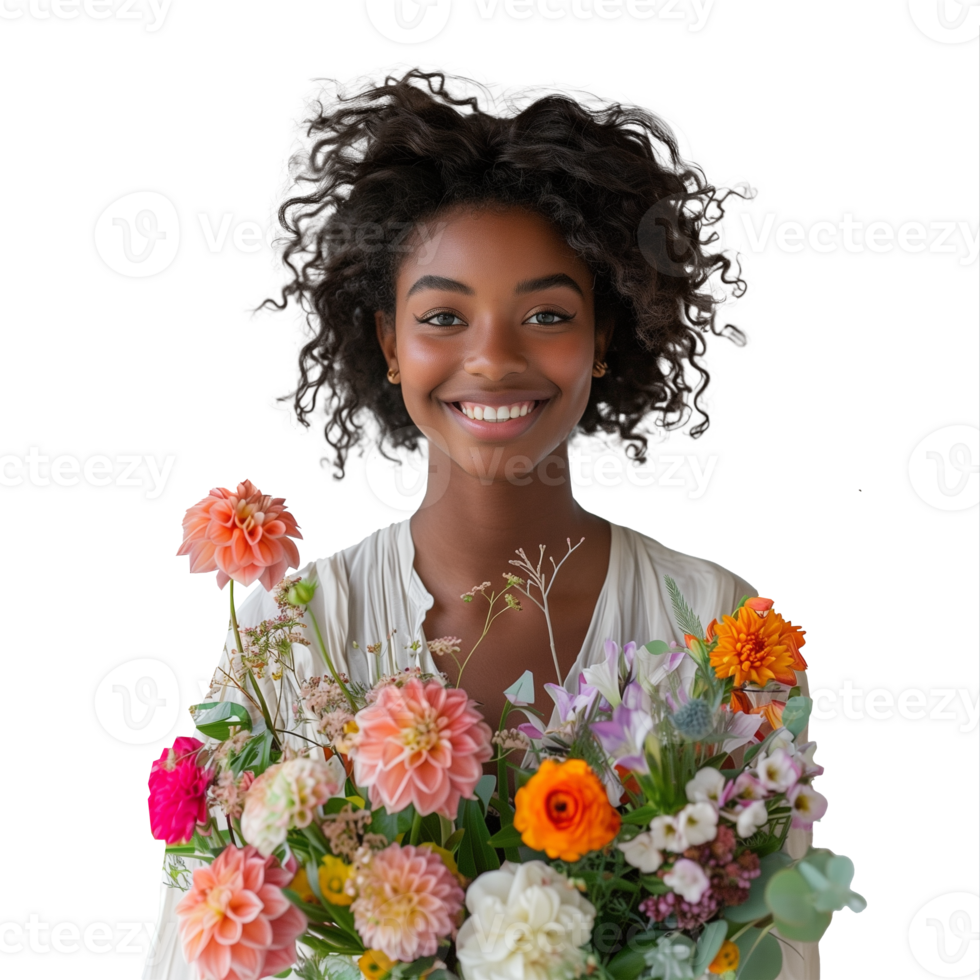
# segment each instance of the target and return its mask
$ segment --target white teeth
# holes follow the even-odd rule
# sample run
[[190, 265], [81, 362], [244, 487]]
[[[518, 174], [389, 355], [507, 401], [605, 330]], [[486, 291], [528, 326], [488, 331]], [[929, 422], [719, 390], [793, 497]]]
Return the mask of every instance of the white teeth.
[[533, 409], [535, 402], [522, 402], [507, 406], [488, 406], [469, 403], [459, 403], [459, 407], [466, 416], [472, 419], [493, 422], [499, 422], [525, 416]]

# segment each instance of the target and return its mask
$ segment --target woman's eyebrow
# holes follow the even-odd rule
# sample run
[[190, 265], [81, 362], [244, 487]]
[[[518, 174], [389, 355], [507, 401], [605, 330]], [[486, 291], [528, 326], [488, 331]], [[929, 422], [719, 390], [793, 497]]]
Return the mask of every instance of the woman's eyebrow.
[[516, 294], [523, 294], [560, 286], [564, 286], [572, 289], [584, 298], [583, 292], [579, 285], [568, 275], [564, 273], [557, 273], [550, 275], [523, 281], [518, 284], [515, 290]]
[[426, 289], [433, 289], [461, 293], [467, 295], [473, 295], [475, 290], [459, 281], [445, 277], [433, 275], [426, 275], [419, 278], [411, 287], [406, 294], [406, 298]]

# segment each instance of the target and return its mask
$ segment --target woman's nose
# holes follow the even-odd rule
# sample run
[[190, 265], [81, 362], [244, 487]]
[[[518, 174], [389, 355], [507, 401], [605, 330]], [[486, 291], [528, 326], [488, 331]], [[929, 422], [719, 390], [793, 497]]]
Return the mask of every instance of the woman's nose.
[[484, 377], [493, 382], [502, 380], [509, 375], [523, 373], [527, 367], [527, 361], [522, 351], [519, 334], [510, 323], [502, 318], [489, 317], [472, 324], [467, 333], [468, 348], [465, 354], [463, 365], [467, 373]]

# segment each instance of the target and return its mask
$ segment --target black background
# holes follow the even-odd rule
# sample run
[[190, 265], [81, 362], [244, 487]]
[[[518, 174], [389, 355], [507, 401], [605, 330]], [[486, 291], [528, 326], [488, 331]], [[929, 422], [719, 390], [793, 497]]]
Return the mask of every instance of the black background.
[[[209, 4], [175, 0], [162, 30], [148, 34], [138, 22], [0, 20], [6, 151], [3, 436], [0, 454], [151, 454], [178, 457], [163, 495], [150, 501], [138, 487], [0, 487], [7, 530], [5, 839], [17, 874], [0, 899], [0, 921], [154, 920], [160, 845], [147, 838], [143, 780], [162, 743], [127, 747], [104, 733], [92, 710], [95, 688], [111, 667], [142, 655], [166, 660], [179, 675], [184, 704], [194, 702], [216, 659], [225, 617], [224, 594], [173, 556], [182, 509], [213, 487], [248, 477], [289, 500], [305, 531], [304, 560], [336, 550], [402, 514], [379, 504], [360, 475], [347, 489], [327, 487], [316, 470], [313, 445], [283, 434], [262, 396], [286, 380], [287, 324], [243, 325], [236, 309], [266, 287], [265, 253], [208, 252], [195, 214], [261, 223], [288, 112], [310, 71], [355, 69], [407, 57], [442, 58], [515, 82], [550, 77], [580, 79], [658, 99], [677, 113], [718, 172], [757, 175], [769, 189], [753, 220], [838, 221], [969, 221], [975, 229], [976, 45], [940, 45], [917, 31], [904, 4], [817, 5], [717, 0], [704, 31], [691, 34], [680, 21], [561, 21], [479, 20], [473, 3], [457, 0], [448, 27], [431, 42], [408, 46], [388, 42], [372, 28], [361, 3]], [[936, 427], [976, 422], [975, 271], [950, 254], [780, 252], [772, 239], [750, 262], [760, 288], [741, 318], [756, 327], [759, 349], [741, 358], [715, 348], [722, 374], [721, 429], [700, 456], [721, 456], [707, 493], [699, 501], [667, 488], [578, 488], [586, 508], [739, 571], [810, 631], [811, 686], [837, 689], [845, 677], [861, 688], [960, 687], [975, 691], [975, 512], [933, 511], [914, 494], [905, 472], [911, 448]], [[816, 721], [831, 810], [816, 841], [853, 856], [871, 909], [862, 917], [840, 913], [822, 947], [825, 977], [863, 976], [887, 963], [898, 976], [923, 976], [904, 939], [914, 911], [936, 894], [975, 890], [975, 740], [951, 721], [907, 721]], [[94, 222], [112, 201], [140, 189], [170, 197], [181, 219], [182, 244], [174, 264], [155, 278], [127, 279], [104, 266], [93, 245]], [[101, 976], [135, 977], [143, 956], [20, 952], [11, 964], [45, 975], [95, 967]], [[191, 729], [184, 715], [166, 741]]]

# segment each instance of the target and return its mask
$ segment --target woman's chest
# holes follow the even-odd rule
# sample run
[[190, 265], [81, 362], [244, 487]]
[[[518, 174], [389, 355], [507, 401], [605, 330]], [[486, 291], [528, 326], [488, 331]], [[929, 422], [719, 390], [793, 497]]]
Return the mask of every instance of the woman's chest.
[[534, 678], [534, 707], [548, 720], [554, 703], [543, 686], [547, 683], [563, 684], [589, 637], [602, 587], [602, 581], [549, 597], [548, 615], [532, 600], [515, 590], [509, 590], [513, 599], [509, 602], [501, 592], [491, 605], [490, 594], [477, 593], [466, 604], [449, 596], [437, 596], [423, 623], [423, 633], [431, 648], [445, 650], [448, 644], [431, 644], [439, 638], [451, 637], [458, 641], [451, 644], [458, 652], [434, 652], [434, 659], [438, 668], [446, 673], [452, 683], [463, 687], [479, 704], [487, 722], [496, 730], [506, 701], [504, 691], [529, 670]]

